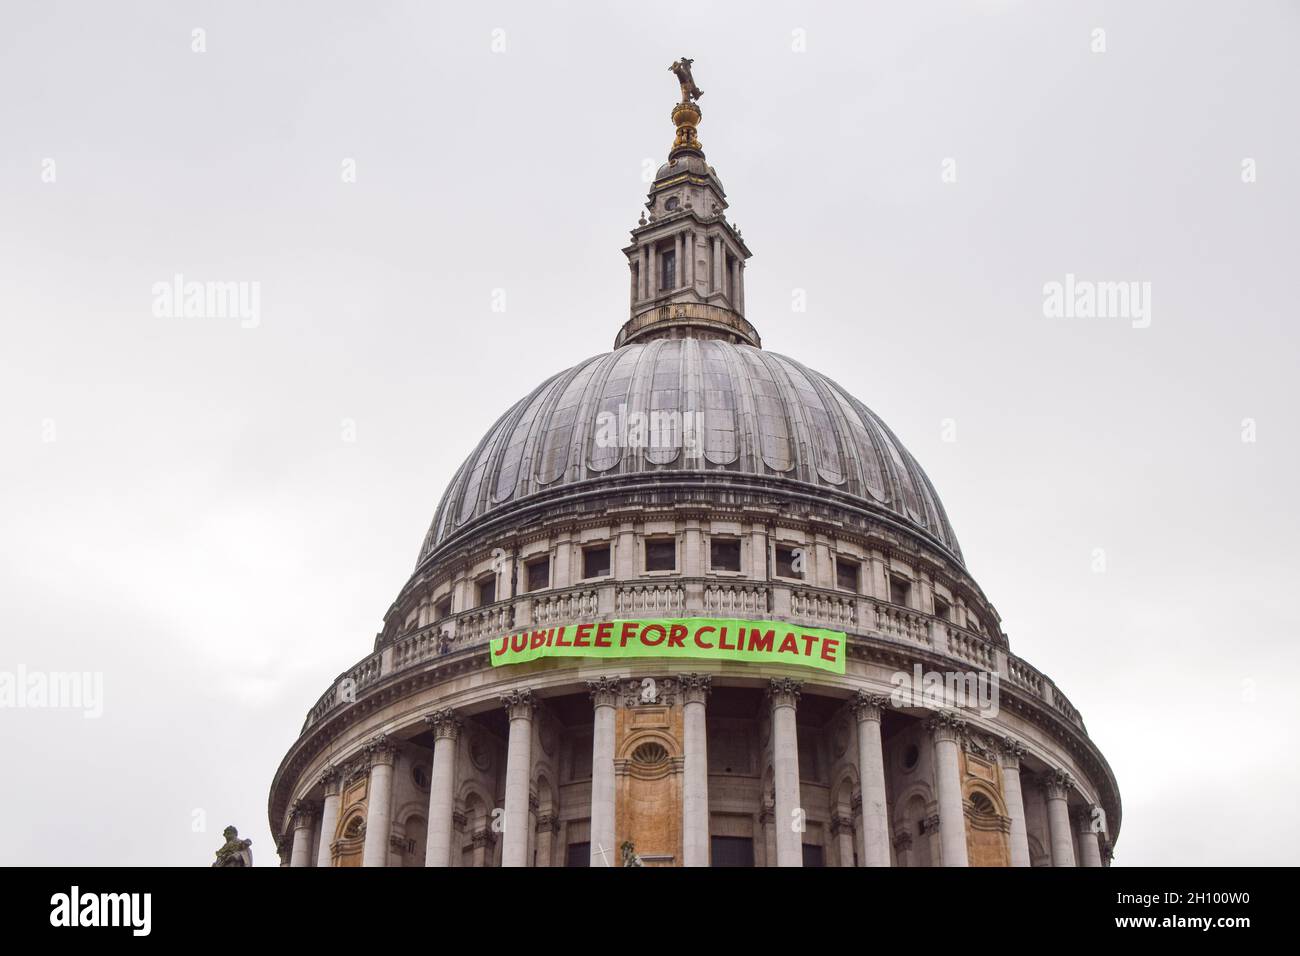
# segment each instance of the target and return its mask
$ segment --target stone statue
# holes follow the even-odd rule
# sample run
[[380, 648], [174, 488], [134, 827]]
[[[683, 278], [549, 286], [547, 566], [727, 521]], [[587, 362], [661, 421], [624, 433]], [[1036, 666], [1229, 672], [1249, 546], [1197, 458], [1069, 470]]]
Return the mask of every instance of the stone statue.
[[692, 59], [683, 57], [668, 68], [678, 77], [682, 94], [682, 103], [687, 103], [698, 100], [703, 94], [694, 82], [691, 71]]
[[252, 867], [251, 839], [239, 840], [237, 829], [233, 826], [229, 826], [222, 832], [226, 842], [216, 853], [216, 859], [212, 867]]
[[622, 867], [643, 867], [644, 864], [640, 857], [636, 854], [633, 842], [629, 840], [625, 840], [621, 845]]

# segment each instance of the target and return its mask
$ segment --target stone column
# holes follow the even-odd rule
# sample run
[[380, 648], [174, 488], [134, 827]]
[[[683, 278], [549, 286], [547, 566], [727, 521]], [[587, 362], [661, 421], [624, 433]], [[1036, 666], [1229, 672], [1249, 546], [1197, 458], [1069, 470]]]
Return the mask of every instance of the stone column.
[[722, 240], [720, 236], [715, 236], [712, 243], [712, 257], [710, 273], [710, 292], [723, 291], [723, 263]]
[[366, 748], [370, 763], [369, 784], [367, 798], [367, 813], [362, 862], [363, 867], [387, 867], [389, 860], [389, 838], [391, 827], [391, 812], [393, 769], [396, 755], [393, 747], [388, 743], [385, 735], [381, 734]]
[[1078, 836], [1080, 856], [1079, 864], [1083, 867], [1103, 867], [1098, 834], [1093, 828], [1093, 805], [1077, 808], [1074, 814], [1074, 821]]
[[1003, 740], [999, 755], [1003, 784], [1004, 797], [1010, 821], [1009, 839], [1010, 861], [1012, 867], [1028, 867], [1032, 865], [1029, 849], [1026, 819], [1020, 776], [1020, 760], [1025, 751], [1018, 741], [1008, 737]]
[[297, 801], [291, 809], [292, 831], [292, 846], [290, 860], [290, 867], [307, 867], [311, 866], [312, 850], [312, 836], [317, 814], [316, 806], [306, 801]]
[[649, 297], [653, 298], [658, 295], [659, 289], [659, 265], [657, 251], [652, 243], [648, 248], [650, 273], [648, 286], [649, 292]]
[[321, 834], [317, 851], [316, 867], [331, 867], [333, 862], [331, 848], [337, 826], [341, 803], [341, 783], [340, 774], [337, 768], [331, 767], [322, 773], [320, 781], [324, 789], [324, 796], [321, 826]]
[[614, 762], [615, 756], [615, 723], [618, 688], [617, 681], [604, 677], [587, 683], [594, 710], [591, 803], [589, 849], [590, 853], [589, 865], [593, 867], [614, 865], [609, 861], [617, 860], [615, 808], [616, 795]]
[[941, 856], [943, 866], [968, 866], [968, 859], [964, 809], [961, 788], [959, 758], [959, 743], [966, 723], [953, 713], [942, 711], [930, 718], [928, 725], [933, 737], [937, 782]]
[[744, 275], [745, 263], [743, 259], [737, 259], [737, 295], [736, 310], [743, 314], [744, 310]]
[[903, 831], [896, 834], [894, 841], [894, 846], [900, 866], [906, 868], [913, 866], [912, 859], [913, 837], [910, 832]]
[[1051, 858], [1053, 867], [1072, 867], [1076, 865], [1068, 808], [1068, 793], [1074, 782], [1069, 774], [1060, 770], [1054, 770], [1045, 775], [1043, 783], [1046, 798], [1051, 850]]
[[862, 865], [870, 867], [890, 867], [889, 825], [886, 801], [885, 771], [881, 733], [882, 710], [889, 702], [888, 697], [870, 694], [860, 690], [850, 704], [857, 719], [858, 741], [858, 756], [863, 825], [862, 840]]
[[454, 808], [454, 794], [457, 745], [463, 722], [452, 709], [442, 709], [424, 717], [435, 737], [431, 775], [425, 867], [447, 867], [452, 865], [452, 832]]
[[532, 723], [536, 705], [531, 691], [526, 689], [512, 691], [499, 697], [509, 716], [508, 750], [505, 783], [504, 824], [502, 855], [502, 867], [522, 867], [527, 865], [529, 805], [531, 766]]
[[852, 816], [837, 814], [831, 819], [831, 831], [837, 842], [837, 851], [839, 866], [844, 867], [850, 867], [855, 866], [853, 851], [854, 822]]
[[536, 867], [553, 867], [554, 841], [553, 834], [559, 829], [560, 823], [553, 814], [544, 814], [539, 816], [537, 823], [536, 858]]
[[706, 708], [706, 702], [710, 692], [711, 676], [693, 673], [680, 675], [678, 679], [683, 692], [683, 738], [684, 760], [683, 783], [683, 865], [689, 867], [708, 867], [710, 862], [710, 817], [709, 813]]
[[759, 817], [759, 823], [762, 830], [764, 842], [764, 867], [773, 867], [777, 865], [776, 858], [775, 815], [774, 804], [764, 798]]
[[638, 275], [638, 299], [644, 300], [650, 297], [649, 271], [650, 267], [648, 246], [643, 246], [640, 251], [640, 267]]
[[695, 258], [696, 254], [695, 249], [695, 236], [693, 232], [687, 232], [685, 235], [686, 274], [686, 285], [693, 290], [695, 286], [696, 275]]
[[770, 681], [771, 731], [775, 792], [775, 820], [777, 865], [784, 867], [802, 867], [802, 817], [796, 721], [796, 709], [801, 687], [800, 682], [787, 678], [775, 678]]
[[675, 239], [674, 284], [674, 289], [684, 286], [685, 262], [685, 245], [683, 233], [678, 233]]

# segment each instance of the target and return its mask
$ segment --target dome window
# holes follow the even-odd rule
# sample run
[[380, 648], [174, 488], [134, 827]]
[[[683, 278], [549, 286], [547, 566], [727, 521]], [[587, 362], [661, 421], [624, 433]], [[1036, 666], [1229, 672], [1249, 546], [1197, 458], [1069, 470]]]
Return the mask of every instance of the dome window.
[[604, 544], [583, 549], [583, 575], [584, 579], [600, 578], [609, 576], [611, 567], [610, 556], [610, 548], [608, 544]]
[[775, 547], [775, 563], [777, 576], [787, 578], [800, 579], [804, 578], [804, 549], [796, 547], [779, 546]]
[[548, 555], [526, 562], [526, 577], [527, 591], [532, 592], [548, 588], [550, 584], [550, 559]]
[[494, 603], [496, 600], [496, 575], [493, 573], [480, 578], [476, 583], [477, 593], [477, 606], [482, 606]]
[[861, 566], [859, 562], [847, 558], [837, 557], [835, 562], [837, 586], [841, 589], [850, 591], [858, 594], [859, 588]]
[[906, 579], [892, 574], [889, 578], [889, 599], [891, 603], [906, 607], [910, 607], [911, 582]]
[[936, 594], [934, 597], [934, 615], [939, 618], [946, 621], [951, 620], [951, 606], [945, 599]]
[[676, 571], [676, 542], [674, 538], [650, 538], [645, 540], [645, 571], [653, 572]]
[[710, 542], [710, 566], [712, 571], [722, 571], [739, 572], [741, 568], [740, 540], [732, 538], [712, 538]]
[[449, 595], [435, 605], [435, 621], [441, 621], [451, 616], [452, 612], [452, 597]]

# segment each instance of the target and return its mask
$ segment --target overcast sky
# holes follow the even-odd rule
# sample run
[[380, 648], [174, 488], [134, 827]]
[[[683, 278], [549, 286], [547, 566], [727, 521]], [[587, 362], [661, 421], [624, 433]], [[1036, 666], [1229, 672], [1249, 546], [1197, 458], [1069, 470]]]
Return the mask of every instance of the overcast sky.
[[[1125, 810], [1115, 864], [1294, 863], [1297, 841], [1297, 321], [1300, 17], [1296, 3], [543, 3], [7, 3], [0, 33], [0, 670], [103, 672], [103, 717], [66, 709], [0, 709], [5, 863], [207, 865], [229, 822], [250, 838], [258, 865], [278, 863], [265, 813], [271, 776], [319, 694], [370, 650], [383, 613], [406, 579], [445, 484], [491, 422], [546, 376], [609, 348], [628, 307], [624, 246], [645, 197], [644, 169], [666, 158], [677, 86], [667, 64], [690, 55], [704, 96], [700, 136], [752, 251], [745, 304], [767, 347], [794, 356], [850, 389], [890, 424], [936, 483], [974, 575], [1000, 611], [1014, 651], [1051, 676], [1077, 706], [1117, 776]], [[257, 320], [157, 315], [154, 287], [174, 278], [260, 284]], [[1150, 283], [1147, 317], [1045, 316], [1044, 285], [1081, 280]]]

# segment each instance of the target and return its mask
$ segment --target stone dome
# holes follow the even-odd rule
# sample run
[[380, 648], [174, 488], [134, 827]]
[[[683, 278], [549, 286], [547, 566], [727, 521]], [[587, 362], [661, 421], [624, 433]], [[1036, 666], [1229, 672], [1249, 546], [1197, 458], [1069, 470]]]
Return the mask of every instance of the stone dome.
[[716, 476], [768, 485], [774, 493], [810, 494], [901, 523], [962, 561], [958, 543], [931, 482], [897, 438], [873, 412], [830, 379], [783, 355], [718, 339], [686, 337], [635, 342], [589, 359], [548, 379], [504, 414], [461, 466], [440, 503], [420, 554], [419, 564], [481, 518], [619, 481]]

